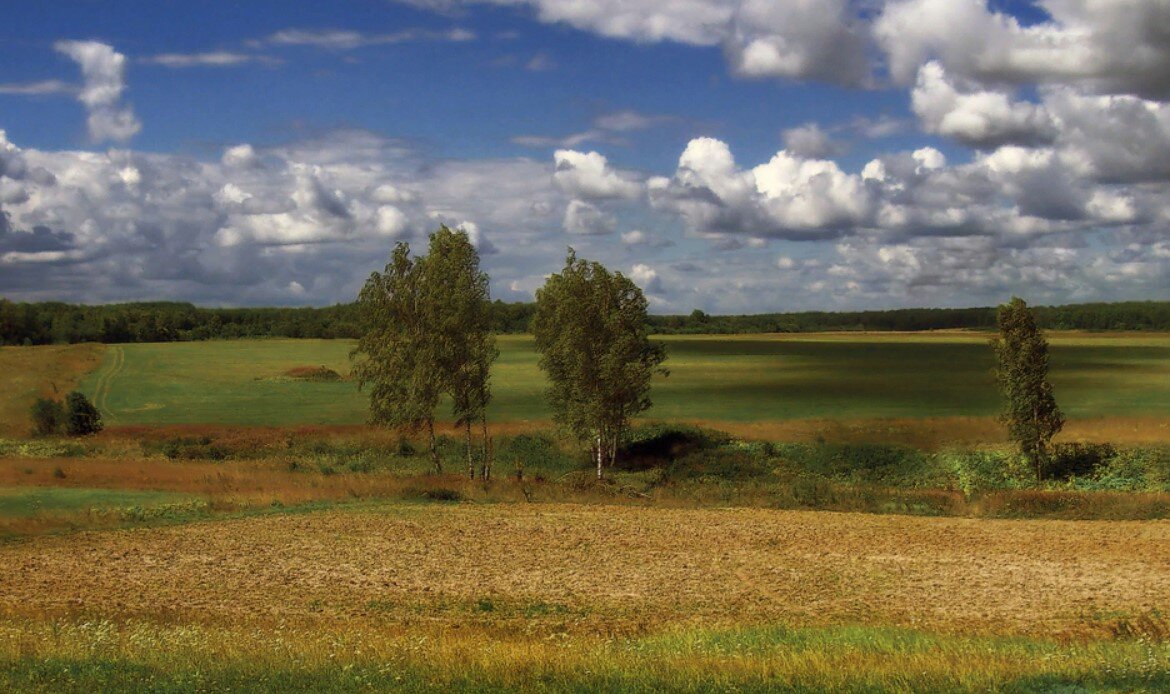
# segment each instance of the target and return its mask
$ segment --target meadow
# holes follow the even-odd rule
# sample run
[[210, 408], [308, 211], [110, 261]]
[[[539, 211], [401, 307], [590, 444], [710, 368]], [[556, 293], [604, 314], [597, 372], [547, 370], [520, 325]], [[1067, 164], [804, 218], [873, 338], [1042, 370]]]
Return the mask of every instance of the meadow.
[[[1170, 335], [1051, 333], [1053, 382], [1070, 422], [1064, 440], [1080, 474], [1036, 483], [1009, 479], [986, 333], [668, 336], [670, 376], [654, 382], [654, 406], [605, 482], [593, 481], [578, 447], [552, 433], [530, 337], [501, 336], [491, 415], [498, 469], [491, 483], [464, 478], [457, 431], [440, 426], [444, 474], [433, 474], [420, 440], [365, 426], [365, 398], [347, 378], [349, 341], [261, 340], [0, 349], [0, 367], [22, 376], [0, 396], [8, 427], [0, 451], [0, 688], [7, 691], [340, 691], [401, 690], [488, 691], [511, 688], [547, 691], [1154, 691], [1170, 689], [1170, 468]], [[87, 439], [24, 439], [22, 417], [32, 399], [77, 385], [99, 405], [109, 428]]]
[[[742, 336], [665, 336], [670, 376], [655, 381], [651, 419], [741, 424], [806, 419], [849, 420], [883, 418], [992, 417], [998, 412], [999, 402], [992, 377], [988, 335], [980, 333], [838, 334]], [[347, 375], [351, 341], [276, 340], [110, 345], [100, 366], [81, 383], [110, 424], [344, 425], [364, 422], [367, 402], [351, 381], [305, 382], [284, 376], [292, 368], [321, 365]], [[1059, 402], [1070, 418], [1161, 417], [1170, 414], [1170, 335], [1053, 334], [1052, 341], [1052, 376]], [[548, 421], [549, 415], [542, 396], [544, 382], [529, 336], [500, 336], [501, 355], [492, 372], [493, 400], [488, 417], [497, 422]]]

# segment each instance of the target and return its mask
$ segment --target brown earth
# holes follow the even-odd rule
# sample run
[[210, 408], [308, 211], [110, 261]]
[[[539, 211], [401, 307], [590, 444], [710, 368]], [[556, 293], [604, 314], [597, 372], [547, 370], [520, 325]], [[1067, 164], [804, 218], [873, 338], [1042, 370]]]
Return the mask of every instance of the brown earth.
[[179, 526], [33, 537], [0, 545], [0, 614], [12, 617], [137, 618], [240, 625], [309, 622], [360, 624], [425, 623], [456, 629], [481, 617], [483, 610], [511, 605], [519, 629], [554, 620], [557, 628], [626, 634], [674, 624], [726, 625], [761, 622], [890, 624], [948, 631], [1076, 636], [1096, 633], [1108, 619], [1170, 609], [1170, 522], [990, 521], [748, 509], [696, 510], [555, 504], [443, 505], [400, 504], [357, 510], [259, 517]]

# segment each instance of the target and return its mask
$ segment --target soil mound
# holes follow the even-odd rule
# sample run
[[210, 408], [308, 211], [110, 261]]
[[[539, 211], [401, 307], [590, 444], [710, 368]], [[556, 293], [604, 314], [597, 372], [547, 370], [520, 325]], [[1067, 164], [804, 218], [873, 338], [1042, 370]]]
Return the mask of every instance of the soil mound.
[[342, 376], [338, 372], [323, 365], [321, 366], [300, 366], [292, 368], [284, 372], [283, 377], [288, 379], [315, 382], [333, 382], [342, 380]]

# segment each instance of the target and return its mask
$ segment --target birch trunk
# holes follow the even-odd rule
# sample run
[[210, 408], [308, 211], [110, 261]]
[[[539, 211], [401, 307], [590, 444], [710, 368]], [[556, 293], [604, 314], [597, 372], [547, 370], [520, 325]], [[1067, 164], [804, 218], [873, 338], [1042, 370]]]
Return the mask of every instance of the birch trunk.
[[441, 474], [442, 470], [441, 462], [437, 450], [436, 439], [433, 419], [428, 419], [428, 428], [429, 444], [432, 461], [435, 467], [436, 473]]
[[486, 481], [490, 479], [492, 458], [491, 444], [485, 413], [481, 420], [482, 425], [483, 447], [483, 457], [481, 474], [481, 478]]
[[472, 444], [472, 425], [469, 418], [465, 423], [465, 449], [468, 466], [469, 479], [475, 480], [475, 468]]

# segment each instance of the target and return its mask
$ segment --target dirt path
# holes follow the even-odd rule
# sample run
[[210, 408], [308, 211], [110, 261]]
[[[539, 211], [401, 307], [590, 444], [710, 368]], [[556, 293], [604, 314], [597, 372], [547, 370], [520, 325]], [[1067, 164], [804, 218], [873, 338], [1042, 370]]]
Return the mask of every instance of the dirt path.
[[890, 624], [949, 630], [1043, 634], [1083, 633], [1102, 628], [1103, 621], [1170, 607], [1170, 522], [998, 521], [757, 510], [684, 510], [568, 505], [461, 505], [391, 506], [379, 511], [337, 511], [236, 520], [174, 527], [35, 538], [0, 547], [0, 613], [12, 615], [71, 615], [156, 618], [243, 623], [290, 619], [430, 619], [458, 624], [473, 615], [478, 601], [552, 606], [580, 616], [584, 623], [635, 628], [682, 622], [722, 623], [772, 621]]
[[110, 345], [108, 348], [110, 352], [110, 364], [108, 368], [104, 368], [98, 377], [94, 391], [94, 404], [102, 414], [106, 423], [115, 423], [117, 419], [116, 413], [109, 407], [108, 400], [113, 382], [123, 369], [125, 365], [125, 349], [120, 345]]

